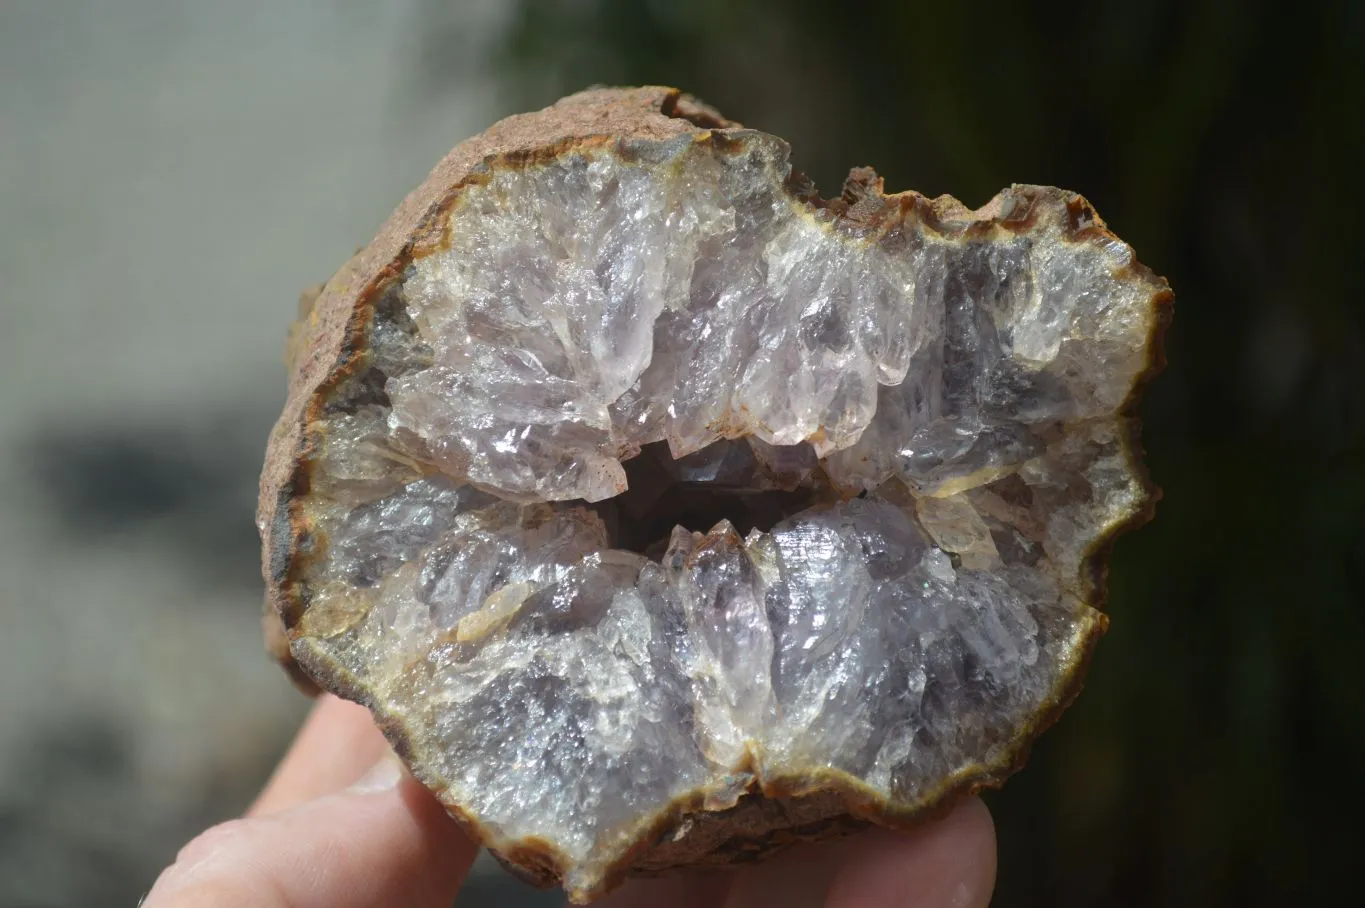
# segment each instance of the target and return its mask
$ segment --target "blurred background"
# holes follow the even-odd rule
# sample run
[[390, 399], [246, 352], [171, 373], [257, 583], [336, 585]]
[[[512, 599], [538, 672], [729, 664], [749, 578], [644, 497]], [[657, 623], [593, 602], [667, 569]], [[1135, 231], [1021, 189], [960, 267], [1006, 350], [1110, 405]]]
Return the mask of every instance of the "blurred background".
[[[974, 207], [1011, 182], [1053, 183], [1080, 191], [1178, 294], [1167, 367], [1143, 404], [1150, 469], [1166, 493], [1155, 521], [1117, 545], [1111, 577], [1111, 624], [1080, 700], [1037, 746], [1027, 769], [990, 800], [1001, 832], [998, 906], [1353, 904], [1347, 886], [1365, 843], [1365, 297], [1361, 276], [1365, 148], [1365, 3], [1309, 0], [1149, 0], [1111, 4], [665, 0], [290, 0], [0, 0], [0, 908], [133, 904], [192, 832], [241, 810], [263, 781], [307, 706], [259, 650], [255, 482], [266, 434], [283, 399], [282, 341], [300, 288], [327, 278], [450, 146], [500, 117], [594, 83], [664, 83], [684, 87], [739, 120], [791, 140], [796, 164], [832, 195], [850, 165], [874, 164], [891, 188], [954, 194]], [[489, 866], [459, 904], [550, 905]]]

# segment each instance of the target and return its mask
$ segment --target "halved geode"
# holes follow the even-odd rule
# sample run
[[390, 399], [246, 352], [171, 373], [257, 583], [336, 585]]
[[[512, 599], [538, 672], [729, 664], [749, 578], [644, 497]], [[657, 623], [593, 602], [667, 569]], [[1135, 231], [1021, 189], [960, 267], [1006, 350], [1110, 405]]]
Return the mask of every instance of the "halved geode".
[[900, 828], [967, 792], [1002, 781], [1077, 689], [1091, 646], [1100, 633], [1106, 543], [1147, 511], [1154, 494], [1136, 458], [1130, 409], [1140, 382], [1155, 369], [1171, 293], [1073, 192], [1016, 185], [973, 213], [952, 199], [883, 194], [874, 173], [855, 169], [840, 200], [822, 201], [790, 170], [784, 142], [733, 123], [672, 89], [592, 90], [500, 124], [456, 148], [319, 295], [295, 337], [290, 398], [269, 443], [259, 516], [270, 604], [297, 664], [322, 687], [367, 705], [418, 778], [503, 862], [586, 902], [631, 873], [750, 859], [792, 841], [877, 823]]

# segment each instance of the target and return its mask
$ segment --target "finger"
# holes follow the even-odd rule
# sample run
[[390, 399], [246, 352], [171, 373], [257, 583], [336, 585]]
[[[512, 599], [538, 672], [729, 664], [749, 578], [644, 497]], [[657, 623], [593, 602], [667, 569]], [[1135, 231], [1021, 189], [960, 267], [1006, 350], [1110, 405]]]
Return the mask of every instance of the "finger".
[[858, 847], [847, 851], [829, 890], [827, 908], [898, 908], [903, 905], [918, 908], [985, 908], [989, 903], [995, 880], [996, 856], [994, 829], [988, 809], [975, 797], [959, 805], [950, 815], [907, 835], [878, 830], [860, 835]]
[[329, 695], [320, 698], [279, 766], [249, 811], [248, 815], [262, 815], [279, 812], [341, 789], [352, 783], [389, 751], [387, 743], [365, 708]]
[[162, 874], [145, 902], [145, 908], [239, 908], [372, 908], [391, 905], [407, 908], [449, 908], [477, 851], [432, 796], [391, 758], [384, 759], [376, 771], [351, 788], [274, 814], [253, 816], [214, 827], [183, 848], [173, 865]]

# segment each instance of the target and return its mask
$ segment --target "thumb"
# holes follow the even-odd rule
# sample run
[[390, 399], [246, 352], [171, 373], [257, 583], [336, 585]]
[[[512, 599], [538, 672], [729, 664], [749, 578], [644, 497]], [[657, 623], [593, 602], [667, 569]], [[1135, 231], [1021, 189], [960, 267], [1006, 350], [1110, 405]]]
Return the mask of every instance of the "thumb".
[[423, 786], [408, 776], [391, 752], [352, 787], [275, 813], [234, 820], [209, 829], [182, 848], [172, 866], [162, 873], [142, 905], [146, 908], [224, 908], [251, 905], [260, 908], [429, 908], [449, 908], [478, 850]]

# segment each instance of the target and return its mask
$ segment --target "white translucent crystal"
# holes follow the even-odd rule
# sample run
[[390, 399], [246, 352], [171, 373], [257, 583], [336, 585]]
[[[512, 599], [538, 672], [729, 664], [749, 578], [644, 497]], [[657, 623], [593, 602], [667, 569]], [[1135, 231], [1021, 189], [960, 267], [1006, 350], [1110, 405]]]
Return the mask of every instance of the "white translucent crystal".
[[[847, 450], [829, 461], [834, 481], [870, 489], [896, 474], [931, 484], [989, 467], [1006, 470], [1035, 453], [1025, 438], [1029, 426], [1103, 416], [1118, 407], [1144, 363], [1150, 316], [1143, 291], [1115, 278], [1115, 253], [1060, 238], [1061, 226], [964, 242], [903, 227], [870, 239], [839, 229], [785, 192], [785, 146], [755, 133], [741, 154], [719, 155], [694, 143], [667, 146], [652, 157], [622, 158], [607, 150], [566, 155], [528, 170], [501, 170], [466, 190], [451, 215], [450, 248], [415, 261], [404, 285], [405, 299], [435, 356], [432, 365], [390, 380], [391, 422], [420, 436], [441, 468], [500, 494], [545, 500], [602, 500], [625, 489], [620, 460], [652, 441], [668, 440], [676, 457], [699, 450], [722, 436], [750, 435], [776, 446], [810, 441], [821, 455]], [[948, 438], [957, 448], [947, 464], [923, 464]]]
[[[1143, 488], [1125, 454], [1119, 409], [1147, 360], [1152, 291], [1120, 276], [1132, 261], [1126, 247], [1067, 239], [1064, 203], [1041, 196], [1033, 227], [956, 236], [905, 217], [874, 228], [847, 224], [789, 194], [785, 145], [758, 133], [728, 147], [699, 142], [586, 147], [538, 164], [494, 169], [465, 188], [450, 213], [449, 247], [415, 260], [396, 289], [397, 314], [380, 317], [371, 332], [383, 398], [335, 410], [316, 471], [326, 545], [310, 579], [320, 595], [359, 596], [361, 617], [316, 644], [422, 742], [426, 771], [497, 846], [535, 837], [568, 860], [566, 885], [588, 887], [674, 799], [701, 792], [720, 809], [748, 785], [833, 771], [893, 803], [912, 804], [956, 775], [990, 762], [1046, 707], [1091, 620], [1083, 564], [1097, 539], [1142, 506]], [[806, 495], [775, 521], [670, 527], [629, 552], [618, 547], [623, 525], [663, 506], [668, 488], [684, 497], [726, 493], [757, 515], [754, 494], [796, 490]]]

